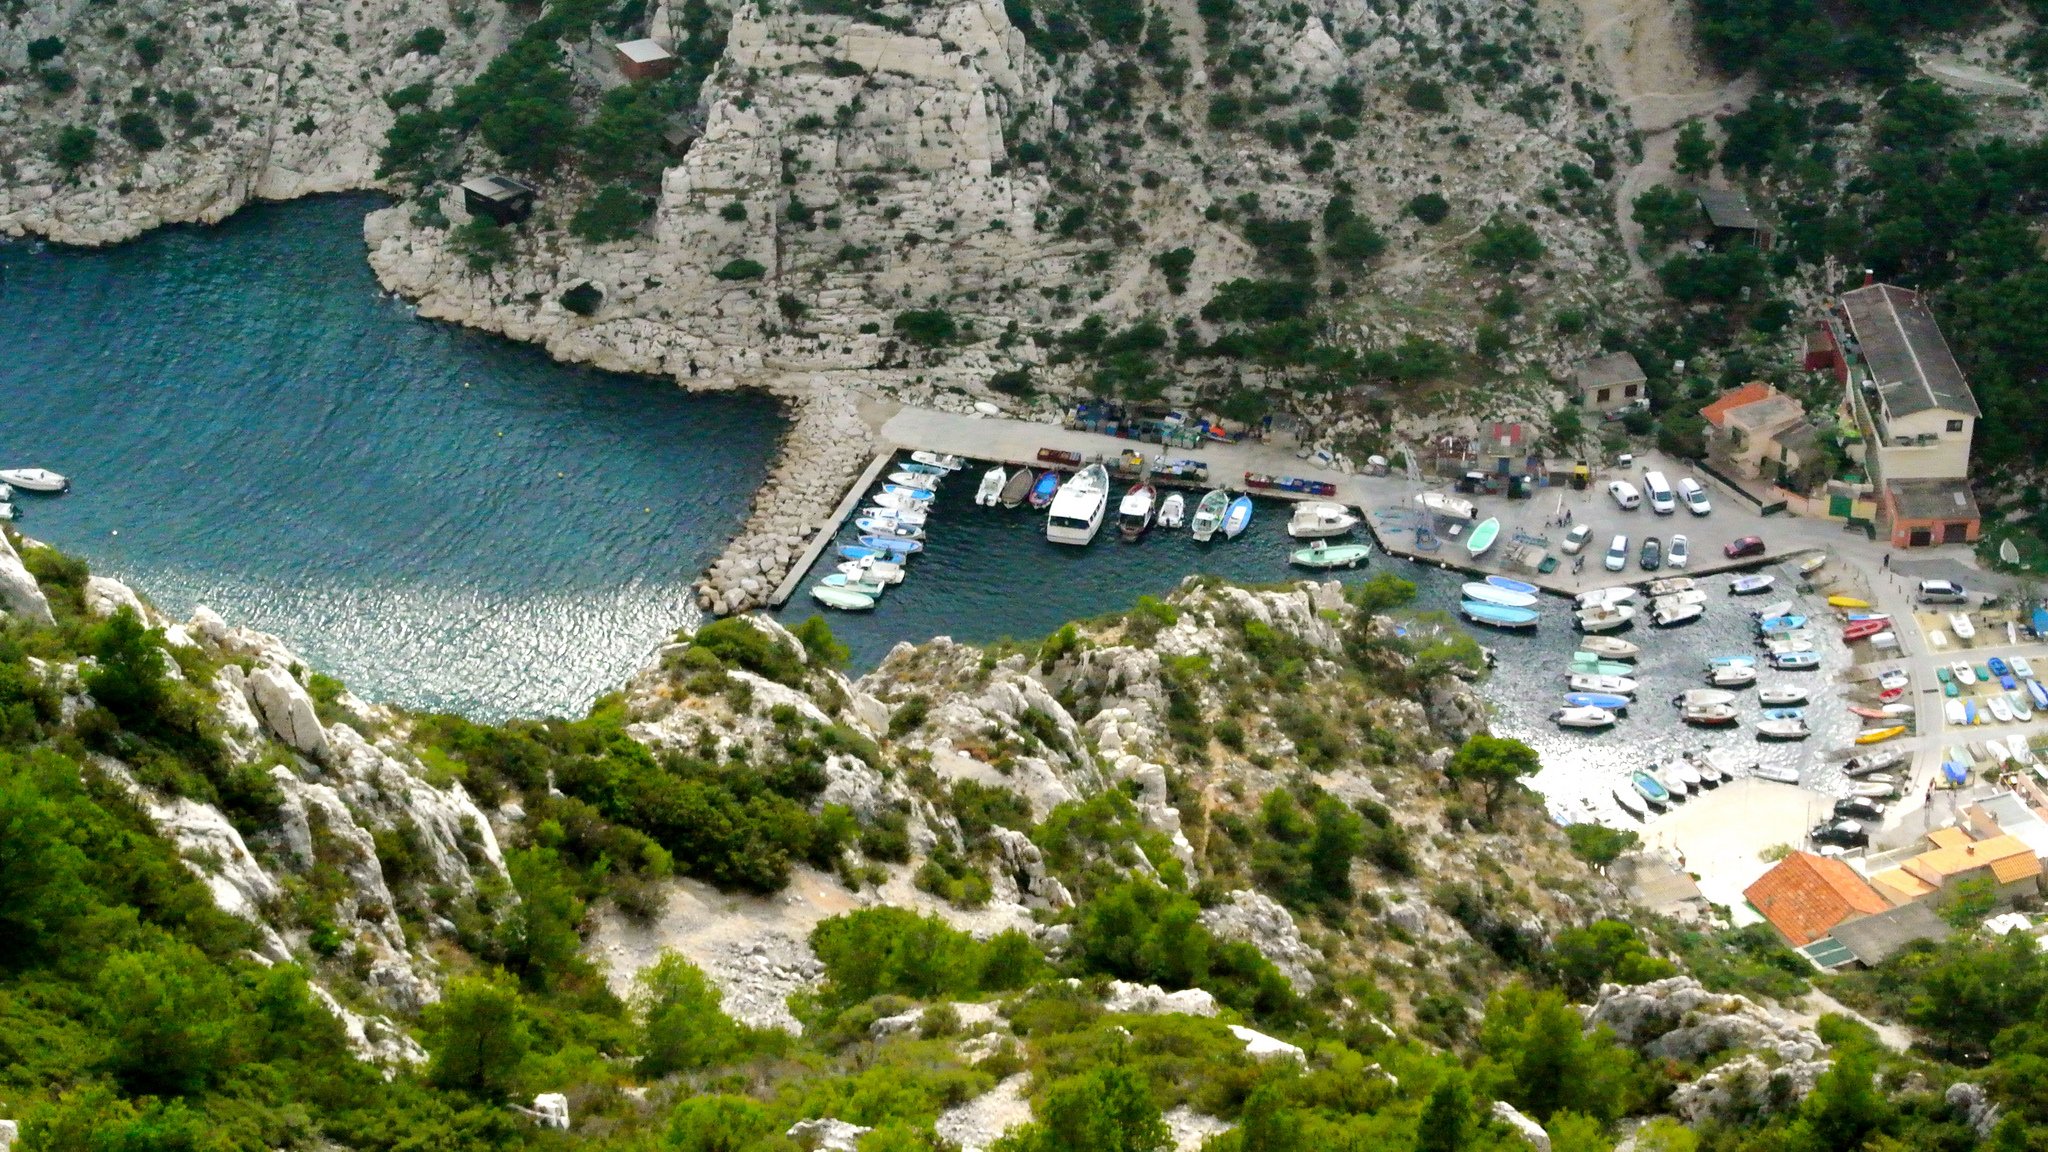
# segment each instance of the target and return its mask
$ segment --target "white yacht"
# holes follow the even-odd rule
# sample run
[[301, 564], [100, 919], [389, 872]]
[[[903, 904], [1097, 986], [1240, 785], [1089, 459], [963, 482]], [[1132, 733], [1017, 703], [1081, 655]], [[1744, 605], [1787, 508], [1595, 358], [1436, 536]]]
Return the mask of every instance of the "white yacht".
[[1049, 508], [1046, 532], [1048, 541], [1061, 544], [1086, 545], [1092, 542], [1102, 526], [1110, 489], [1107, 471], [1101, 464], [1093, 464], [1083, 469], [1059, 487]]

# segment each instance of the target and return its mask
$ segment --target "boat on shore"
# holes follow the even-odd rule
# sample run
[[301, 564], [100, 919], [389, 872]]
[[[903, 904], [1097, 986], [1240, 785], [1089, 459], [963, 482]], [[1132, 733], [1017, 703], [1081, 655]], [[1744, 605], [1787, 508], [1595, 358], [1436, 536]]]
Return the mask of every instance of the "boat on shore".
[[68, 491], [71, 483], [66, 477], [49, 470], [40, 468], [0, 469], [0, 483], [24, 491], [42, 493], [58, 493]]
[[1646, 818], [1649, 810], [1642, 797], [1626, 784], [1613, 786], [1612, 796], [1617, 805], [1628, 815], [1640, 820]]
[[1638, 687], [1637, 681], [1630, 677], [1574, 672], [1566, 675], [1567, 684], [1573, 692], [1597, 692], [1634, 697]]
[[1733, 704], [1737, 698], [1736, 693], [1727, 690], [1710, 688], [1704, 689], [1695, 688], [1685, 690], [1672, 699], [1673, 705], [1681, 708], [1694, 706], [1727, 705]]
[[1790, 614], [1795, 604], [1792, 600], [1786, 599], [1769, 603], [1757, 609], [1751, 610], [1752, 619], [1766, 619]]
[[1574, 614], [1577, 625], [1582, 631], [1593, 633], [1616, 630], [1629, 624], [1636, 614], [1636, 609], [1628, 604], [1580, 610]]
[[1613, 637], [1594, 635], [1582, 638], [1579, 644], [1581, 649], [1604, 659], [1633, 661], [1640, 655], [1639, 645]]
[[1001, 465], [996, 465], [985, 473], [977, 489], [974, 502], [980, 506], [995, 506], [1000, 502], [1003, 491], [1011, 478]]
[[1976, 634], [1975, 626], [1967, 612], [1955, 612], [1950, 614], [1948, 618], [1951, 631], [1956, 638], [1963, 640], [1969, 640], [1974, 638]]
[[1754, 683], [1757, 675], [1756, 670], [1753, 665], [1722, 665], [1710, 669], [1707, 678], [1710, 685], [1723, 688], [1744, 687]]
[[1127, 542], [1139, 540], [1152, 526], [1157, 490], [1149, 483], [1141, 482], [1131, 487], [1119, 504], [1117, 522], [1120, 535]]
[[1715, 727], [1736, 724], [1739, 718], [1736, 708], [1730, 703], [1709, 704], [1688, 705], [1681, 707], [1680, 720], [1687, 724], [1704, 727]]
[[1193, 538], [1199, 542], [1208, 542], [1221, 527], [1231, 499], [1228, 493], [1221, 489], [1213, 489], [1203, 495], [1196, 508], [1191, 527]]
[[1647, 592], [1653, 597], [1666, 596], [1696, 590], [1696, 581], [1689, 577], [1668, 577], [1654, 580], [1647, 585]]
[[1318, 540], [1309, 547], [1295, 550], [1290, 555], [1290, 562], [1296, 565], [1315, 569], [1352, 568], [1368, 561], [1371, 551], [1370, 546], [1363, 543], [1329, 544], [1322, 540]]
[[1729, 591], [1731, 595], [1742, 596], [1761, 594], [1770, 590], [1775, 582], [1775, 577], [1769, 574], [1750, 574], [1733, 578], [1730, 582]]
[[922, 541], [899, 536], [863, 535], [858, 538], [860, 545], [867, 548], [902, 554], [909, 554], [923, 551], [924, 545]]
[[1632, 702], [1628, 697], [1618, 694], [1595, 692], [1569, 692], [1564, 697], [1564, 704], [1573, 707], [1595, 707], [1604, 708], [1619, 714], [1625, 712]]
[[1805, 628], [1808, 619], [1802, 615], [1792, 614], [1763, 618], [1758, 621], [1756, 627], [1759, 634], [1767, 636], [1775, 634], [1789, 633]]
[[1309, 501], [1294, 505], [1286, 529], [1289, 535], [1298, 539], [1314, 539], [1345, 535], [1352, 531], [1360, 521], [1344, 504], [1320, 501]]
[[1062, 484], [1053, 498], [1048, 513], [1046, 536], [1051, 543], [1084, 546], [1092, 542], [1102, 526], [1109, 496], [1109, 482], [1106, 468], [1098, 463], [1086, 467]]
[[1491, 517], [1475, 526], [1467, 540], [1465, 546], [1469, 556], [1476, 559], [1491, 549], [1498, 537], [1500, 530], [1500, 520], [1496, 517]]
[[1811, 651], [1772, 652], [1770, 659], [1771, 666], [1778, 671], [1805, 671], [1817, 669], [1821, 662], [1819, 654]]
[[1827, 563], [1829, 557], [1824, 553], [1818, 553], [1799, 563], [1797, 571], [1801, 577], [1811, 576]]
[[1468, 521], [1476, 518], [1478, 508], [1470, 501], [1458, 497], [1436, 492], [1425, 492], [1416, 497], [1417, 503], [1430, 513], [1447, 518]]
[[1568, 671], [1572, 673], [1617, 676], [1631, 676], [1637, 672], [1635, 666], [1629, 663], [1600, 659], [1590, 652], [1575, 652]]
[[1892, 739], [1905, 733], [1907, 729], [1903, 724], [1867, 730], [1857, 735], [1854, 739], [1855, 743], [1861, 745], [1873, 744]]
[[1567, 707], [1552, 713], [1550, 719], [1560, 727], [1565, 728], [1586, 730], [1612, 727], [1617, 721], [1616, 715], [1608, 709], [1591, 706], [1578, 707]]
[[1705, 610], [1703, 605], [1697, 604], [1664, 605], [1660, 604], [1652, 609], [1652, 623], [1659, 627], [1673, 627], [1703, 618]]
[[1619, 606], [1633, 601], [1638, 594], [1636, 589], [1629, 585], [1592, 590], [1578, 594], [1574, 599], [1575, 606], [1582, 609]]
[[1161, 503], [1155, 521], [1161, 528], [1175, 530], [1182, 528], [1185, 522], [1186, 499], [1181, 493], [1175, 492], [1167, 495]]
[[1248, 529], [1254, 514], [1255, 506], [1250, 496], [1242, 494], [1230, 501], [1224, 513], [1221, 528], [1226, 539], [1234, 539]]
[[1759, 703], [1769, 707], [1796, 706], [1808, 703], [1809, 695], [1804, 688], [1788, 685], [1777, 685], [1757, 690]]
[[1522, 629], [1535, 627], [1541, 614], [1533, 608], [1507, 606], [1464, 599], [1460, 605], [1461, 613], [1474, 622], [1505, 629]]
[[1662, 782], [1648, 772], [1639, 770], [1631, 774], [1630, 783], [1635, 792], [1650, 805], [1661, 808], [1672, 802], [1672, 795]]
[[1803, 717], [1779, 717], [1759, 720], [1755, 726], [1759, 738], [1782, 741], [1804, 740], [1812, 734]]
[[1903, 762], [1905, 755], [1896, 751], [1886, 751], [1853, 757], [1842, 765], [1843, 774], [1852, 779], [1860, 778], [1889, 769]]
[[1461, 590], [1465, 599], [1511, 607], [1532, 607], [1538, 603], [1538, 596], [1532, 593], [1516, 591], [1502, 588], [1487, 582], [1469, 582], [1462, 585]]

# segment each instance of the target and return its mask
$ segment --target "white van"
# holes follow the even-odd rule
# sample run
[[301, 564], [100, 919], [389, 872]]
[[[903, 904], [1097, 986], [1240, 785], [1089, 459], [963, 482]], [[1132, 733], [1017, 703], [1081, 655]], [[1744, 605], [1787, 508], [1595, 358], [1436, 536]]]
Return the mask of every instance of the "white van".
[[1676, 500], [1674, 492], [1661, 472], [1651, 471], [1644, 474], [1644, 481], [1652, 511], [1658, 515], [1672, 515], [1676, 510]]
[[1608, 492], [1622, 510], [1633, 510], [1641, 505], [1641, 496], [1633, 485], [1626, 481], [1616, 480], [1608, 484]]
[[1711, 503], [1707, 493], [1702, 484], [1690, 476], [1682, 478], [1678, 484], [1678, 494], [1680, 500], [1691, 514], [1698, 516], [1707, 516], [1711, 511]]

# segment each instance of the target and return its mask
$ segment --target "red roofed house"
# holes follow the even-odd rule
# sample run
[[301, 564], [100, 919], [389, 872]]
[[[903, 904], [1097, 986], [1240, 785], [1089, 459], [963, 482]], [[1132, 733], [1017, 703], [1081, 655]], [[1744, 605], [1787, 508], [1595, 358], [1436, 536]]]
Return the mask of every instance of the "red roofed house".
[[1818, 434], [1799, 401], [1766, 384], [1750, 383], [1729, 393], [1700, 410], [1707, 424], [1706, 435], [1710, 453], [1727, 462], [1746, 477], [1785, 483], [1821, 456]]
[[1745, 898], [1795, 948], [1802, 948], [1826, 936], [1837, 926], [1847, 921], [1890, 911], [1892, 905], [1846, 863], [1804, 852], [1793, 852], [1744, 891]]

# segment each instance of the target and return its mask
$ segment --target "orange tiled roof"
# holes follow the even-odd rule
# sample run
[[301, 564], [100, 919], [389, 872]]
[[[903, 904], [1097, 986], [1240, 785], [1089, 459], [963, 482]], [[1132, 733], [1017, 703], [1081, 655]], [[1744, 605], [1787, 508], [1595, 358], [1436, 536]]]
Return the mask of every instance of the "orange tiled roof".
[[1751, 382], [1721, 397], [1700, 409], [1702, 417], [1716, 428], [1724, 427], [1726, 414], [1732, 410], [1770, 397], [1775, 392], [1771, 386], [1763, 383]]
[[1871, 885], [1895, 904], [1906, 904], [1940, 890], [1933, 885], [1929, 884], [1901, 868], [1893, 868], [1870, 876]]
[[2006, 870], [2027, 869], [2015, 873], [2014, 878], [2039, 874], [2041, 870], [2039, 859], [2025, 843], [2008, 834], [1972, 842], [1958, 830], [1953, 830], [1962, 836], [1962, 843], [1953, 843], [1953, 837], [1929, 838], [1942, 846], [1906, 861], [1903, 867], [1929, 884], [1942, 885], [1951, 877], [1981, 868], [1996, 868], [1997, 863], [2013, 860]]
[[1963, 828], [1951, 826], [1937, 830], [1929, 834], [1927, 838], [1937, 849], [1945, 849], [1959, 847], [1973, 842], [1973, 838]]
[[2027, 878], [2041, 875], [2044, 869], [2038, 855], [2029, 854], [2010, 856], [1993, 862], [1991, 866], [1993, 874], [1998, 883], [2003, 884]]
[[1838, 924], [1855, 917], [1888, 911], [1891, 905], [1844, 862], [1795, 851], [1745, 890], [1745, 898], [1796, 948], [1823, 937]]

